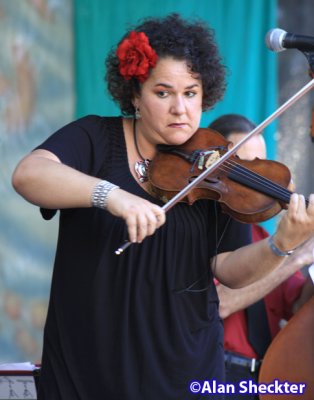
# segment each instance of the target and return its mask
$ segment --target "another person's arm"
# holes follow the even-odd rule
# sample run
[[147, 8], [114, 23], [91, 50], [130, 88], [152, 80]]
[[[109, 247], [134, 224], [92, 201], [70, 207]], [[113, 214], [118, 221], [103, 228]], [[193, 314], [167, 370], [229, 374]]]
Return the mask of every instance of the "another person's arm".
[[[213, 264], [213, 272], [218, 281], [227, 286], [233, 288], [239, 288], [250, 284], [261, 278], [284, 262], [285, 258], [277, 255], [271, 249], [269, 245], [269, 238], [254, 243], [240, 248], [232, 252], [219, 254]], [[293, 194], [287, 211], [282, 218], [273, 239], [276, 245], [282, 252], [296, 248], [304, 243], [314, 235], [314, 194], [310, 195], [309, 200], [309, 205], [306, 206], [304, 197], [296, 194]]]
[[314, 285], [312, 280], [309, 275], [308, 275], [304, 285], [303, 286], [301, 293], [299, 297], [295, 302], [293, 306], [292, 312], [295, 314], [314, 294]]
[[[312, 237], [291, 255], [284, 260], [279, 266], [264, 277], [249, 285], [239, 289], [231, 289], [219, 283], [216, 286], [220, 302], [219, 309], [220, 315], [223, 319], [228, 317], [231, 314], [245, 308], [261, 299], [296, 272], [306, 265], [308, 265], [313, 262], [314, 237]], [[301, 300], [305, 295], [302, 290], [301, 294], [297, 302], [296, 307], [298, 307]]]

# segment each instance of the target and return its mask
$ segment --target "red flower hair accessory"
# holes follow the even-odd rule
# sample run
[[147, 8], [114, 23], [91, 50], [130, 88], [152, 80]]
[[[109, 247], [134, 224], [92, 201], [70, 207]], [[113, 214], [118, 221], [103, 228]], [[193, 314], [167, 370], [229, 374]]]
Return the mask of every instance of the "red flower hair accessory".
[[120, 62], [119, 69], [120, 74], [127, 80], [129, 80], [133, 77], [137, 78], [142, 84], [147, 78], [149, 73], [149, 69], [155, 67], [158, 57], [156, 53], [149, 44], [148, 38], [144, 32], [140, 32], [132, 31], [127, 39], [126, 37], [118, 47], [116, 53]]

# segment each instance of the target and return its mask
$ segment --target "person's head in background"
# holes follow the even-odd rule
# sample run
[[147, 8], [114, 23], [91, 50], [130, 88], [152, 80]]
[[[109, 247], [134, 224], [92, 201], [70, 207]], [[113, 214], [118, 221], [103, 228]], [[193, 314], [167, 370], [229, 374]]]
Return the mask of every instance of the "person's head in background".
[[[241, 115], [235, 114], [227, 114], [218, 118], [212, 122], [208, 127], [218, 132], [235, 145], [245, 137], [249, 133], [257, 126], [254, 123], [245, 117]], [[242, 159], [247, 160], [252, 160], [256, 158], [265, 159], [266, 157], [266, 146], [265, 141], [262, 134], [255, 134], [246, 142], [239, 148], [236, 154]]]

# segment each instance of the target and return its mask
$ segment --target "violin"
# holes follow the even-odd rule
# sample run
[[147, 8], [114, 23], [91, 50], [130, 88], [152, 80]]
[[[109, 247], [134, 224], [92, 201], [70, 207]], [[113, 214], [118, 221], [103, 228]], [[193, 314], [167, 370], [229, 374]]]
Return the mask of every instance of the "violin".
[[[223, 210], [241, 221], [250, 223], [265, 220], [275, 215], [286, 207], [292, 193], [288, 188], [291, 181], [291, 175], [287, 167], [275, 161], [260, 160], [246, 161], [233, 156], [239, 147], [255, 134], [259, 133], [300, 98], [314, 87], [314, 78], [296, 93], [231, 149], [228, 149], [228, 142], [220, 135], [215, 135], [217, 142], [211, 143], [203, 138], [211, 136], [208, 128], [200, 128], [188, 142], [175, 148], [171, 146], [159, 146], [159, 150], [150, 167], [148, 173], [151, 184], [150, 191], [165, 202], [163, 209], [168, 212], [178, 201], [186, 201], [190, 204], [200, 198], [209, 198], [220, 201]], [[115, 255], [120, 255], [130, 246], [132, 242], [126, 241], [115, 251]], [[207, 191], [207, 195], [212, 197], [204, 197], [204, 190]]]
[[[256, 159], [251, 161], [239, 159], [236, 155], [232, 155], [212, 173], [199, 183], [180, 200], [191, 205], [198, 199], [209, 199], [218, 201], [223, 211], [239, 221], [247, 223], [262, 222], [272, 217], [288, 206], [292, 192], [288, 189], [291, 182], [291, 173], [285, 165], [276, 161]], [[200, 128], [189, 140], [180, 146], [158, 145], [156, 155], [150, 164], [148, 170], [149, 189], [151, 194], [166, 203], [203, 172], [228, 152], [231, 143], [216, 131], [208, 128]]]

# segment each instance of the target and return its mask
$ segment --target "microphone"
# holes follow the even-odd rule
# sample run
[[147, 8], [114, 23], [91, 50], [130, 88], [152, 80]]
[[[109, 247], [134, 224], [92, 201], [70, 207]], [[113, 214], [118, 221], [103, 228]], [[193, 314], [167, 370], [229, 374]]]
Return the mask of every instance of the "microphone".
[[283, 51], [287, 49], [297, 49], [304, 52], [314, 51], [314, 37], [294, 34], [293, 33], [289, 33], [281, 29], [277, 28], [269, 31], [266, 35], [265, 40], [267, 47], [271, 50], [275, 52], [279, 52]]

